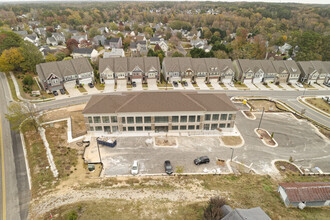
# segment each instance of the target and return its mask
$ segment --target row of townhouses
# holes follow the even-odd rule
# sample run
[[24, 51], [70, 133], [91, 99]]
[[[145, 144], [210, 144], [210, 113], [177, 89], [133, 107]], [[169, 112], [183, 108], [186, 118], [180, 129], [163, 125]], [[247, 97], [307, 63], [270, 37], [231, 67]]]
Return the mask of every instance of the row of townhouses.
[[[265, 60], [256, 60], [240, 59], [233, 62], [229, 59], [205, 58], [177, 57], [164, 58], [162, 65], [162, 70], [158, 57], [118, 57], [114, 58], [103, 58], [99, 59], [99, 70], [101, 83], [109, 84], [113, 84], [120, 80], [125, 80], [129, 84], [136, 82], [147, 83], [149, 80], [160, 81], [160, 73], [169, 82], [177, 81], [202, 82], [208, 83], [213, 82], [230, 83], [235, 79], [244, 83], [260, 83], [265, 82], [294, 83], [299, 80], [305, 83], [321, 83], [330, 84], [330, 62], [314, 61], [307, 61], [297, 62], [290, 60], [275, 61]], [[79, 58], [70, 60], [46, 63], [37, 65], [37, 71], [41, 82], [44, 88], [52, 91], [60, 87], [71, 87], [78, 83], [94, 82], [93, 69], [87, 58]]]

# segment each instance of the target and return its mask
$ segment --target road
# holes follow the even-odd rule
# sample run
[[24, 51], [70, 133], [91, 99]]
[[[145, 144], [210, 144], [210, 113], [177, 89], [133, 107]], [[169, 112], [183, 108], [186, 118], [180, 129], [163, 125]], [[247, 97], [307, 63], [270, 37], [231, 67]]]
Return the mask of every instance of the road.
[[[316, 111], [297, 101], [297, 97], [298, 97], [303, 95], [302, 91], [260, 91], [262, 90], [253, 91], [245, 90], [247, 91], [237, 90], [206, 90], [197, 92], [208, 92], [225, 93], [229, 96], [257, 96], [270, 97], [284, 102], [295, 109], [300, 112], [302, 109], [306, 109], [305, 115], [313, 120], [322, 124], [330, 128], [330, 121], [328, 117]], [[51, 109], [64, 107], [69, 105], [73, 105], [85, 103], [88, 101], [91, 95], [85, 95], [83, 96], [73, 97], [66, 99], [58, 100], [49, 102], [45, 102], [36, 104], [39, 111], [46, 110], [51, 110]], [[304, 96], [315, 95], [330, 95], [330, 90], [320, 91], [312, 91], [306, 91]], [[175, 90], [169, 90], [166, 92], [172, 92]], [[186, 91], [197, 91], [195, 90], [183, 90]]]
[[6, 82], [6, 79], [2, 73], [0, 73], [0, 115], [1, 119], [0, 124], [1, 140], [1, 167], [0, 171], [1, 181], [1, 198], [0, 196], [1, 214], [0, 219], [5, 220], [18, 219], [27, 219], [30, 197], [30, 193], [28, 181], [23, 150], [20, 135], [10, 129], [10, 125], [5, 116], [7, 112], [7, 106], [10, 100], [11, 100], [10, 91]]

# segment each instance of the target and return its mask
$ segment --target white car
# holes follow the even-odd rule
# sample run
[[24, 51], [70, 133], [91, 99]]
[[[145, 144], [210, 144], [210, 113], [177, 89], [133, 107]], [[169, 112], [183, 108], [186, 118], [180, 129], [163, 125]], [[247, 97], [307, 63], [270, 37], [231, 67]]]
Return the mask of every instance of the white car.
[[131, 170], [131, 174], [133, 175], [137, 175], [139, 172], [139, 164], [137, 160], [134, 160]]
[[299, 87], [301, 88], [305, 87], [299, 82], [294, 83]]

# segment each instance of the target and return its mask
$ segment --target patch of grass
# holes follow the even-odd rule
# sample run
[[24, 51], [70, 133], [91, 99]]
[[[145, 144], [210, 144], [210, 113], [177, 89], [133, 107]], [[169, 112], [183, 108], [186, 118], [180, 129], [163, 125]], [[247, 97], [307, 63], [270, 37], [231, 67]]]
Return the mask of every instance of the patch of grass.
[[12, 78], [11, 78], [9, 73], [6, 73], [6, 77], [8, 82], [11, 93], [14, 100], [15, 101], [20, 101], [17, 96], [14, 84]]
[[314, 86], [307, 84], [303, 84], [304, 88], [314, 88]]
[[199, 87], [197, 83], [195, 83], [191, 85], [195, 86], [193, 87]]
[[143, 83], [142, 86], [144, 88], [148, 88], [148, 84], [147, 83]]
[[330, 139], [330, 131], [325, 129], [321, 127], [318, 127], [319, 131], [329, 139]]
[[268, 84], [263, 86], [267, 87], [265, 88], [271, 88]]
[[127, 84], [127, 88], [132, 88], [132, 84]]
[[238, 145], [242, 143], [242, 140], [240, 136], [222, 136], [221, 139], [224, 144], [230, 146], [234, 146]]
[[278, 87], [283, 89], [284, 88], [280, 85], [275, 85]]
[[31, 181], [32, 185], [31, 192], [33, 198], [37, 197], [42, 194], [46, 190], [52, 188], [53, 182], [55, 179], [49, 167], [50, 166], [47, 158], [46, 151], [39, 133], [35, 131], [32, 126], [25, 126], [22, 132], [24, 136], [26, 147], [27, 153], [27, 157], [29, 165], [31, 176]]
[[82, 93], [86, 93], [88, 91], [83, 87], [78, 87], [78, 90]]
[[210, 83], [206, 83], [207, 86], [211, 88], [213, 88], [213, 87]]
[[167, 83], [167, 86], [166, 83], [157, 83], [157, 86], [160, 87], [173, 87], [172, 83]]
[[95, 86], [95, 88], [99, 90], [104, 90], [105, 86], [105, 84], [97, 83], [93, 85]]
[[219, 83], [220, 86], [224, 88], [226, 88], [226, 87], [223, 83]]
[[[239, 84], [240, 83], [234, 83], [235, 88], [236, 87], [240, 88], [244, 87], [242, 88], [246, 88], [248, 87], [244, 84], [243, 83]], [[225, 87], [224, 85], [223, 87]]]
[[323, 100], [321, 99], [323, 98], [309, 98], [304, 100], [307, 100], [305, 101], [312, 105], [316, 108], [321, 110], [330, 114], [330, 105]]

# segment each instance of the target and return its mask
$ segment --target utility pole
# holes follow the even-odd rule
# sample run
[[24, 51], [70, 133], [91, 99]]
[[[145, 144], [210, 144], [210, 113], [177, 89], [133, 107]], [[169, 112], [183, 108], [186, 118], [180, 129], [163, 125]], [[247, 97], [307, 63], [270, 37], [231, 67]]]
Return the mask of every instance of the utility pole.
[[264, 111], [264, 106], [263, 109], [261, 117], [259, 123], [257, 131], [258, 130], [260, 129], [261, 122], [263, 117]]

